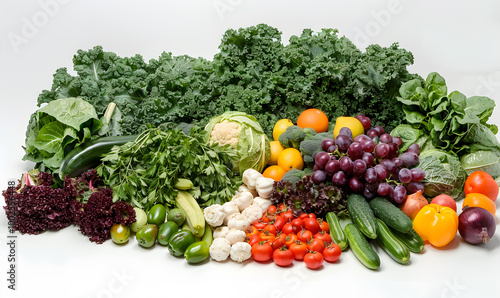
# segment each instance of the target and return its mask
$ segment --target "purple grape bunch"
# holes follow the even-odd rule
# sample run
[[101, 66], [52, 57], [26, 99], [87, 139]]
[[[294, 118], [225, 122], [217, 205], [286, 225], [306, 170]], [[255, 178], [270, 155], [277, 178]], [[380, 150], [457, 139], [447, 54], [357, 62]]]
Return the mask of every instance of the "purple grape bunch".
[[400, 153], [399, 149], [402, 144], [401, 138], [393, 137], [380, 126], [372, 127], [371, 119], [363, 115], [356, 116], [364, 128], [366, 133], [356, 136], [353, 140], [351, 130], [346, 127], [342, 128], [335, 139], [324, 139], [321, 144], [323, 151], [316, 154], [314, 170], [311, 179], [316, 184], [327, 182], [329, 179], [335, 186], [350, 189], [351, 192], [362, 194], [365, 198], [370, 199], [376, 196], [382, 196], [397, 203], [403, 202], [407, 195], [425, 189], [421, 181], [425, 176], [425, 172], [421, 169], [413, 167], [419, 162], [419, 144], [411, 144], [405, 152]]

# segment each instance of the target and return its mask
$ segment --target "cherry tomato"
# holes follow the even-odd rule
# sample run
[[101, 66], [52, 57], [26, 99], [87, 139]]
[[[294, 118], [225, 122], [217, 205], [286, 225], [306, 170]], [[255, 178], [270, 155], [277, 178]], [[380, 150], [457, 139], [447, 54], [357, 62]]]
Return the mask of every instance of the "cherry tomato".
[[465, 195], [472, 193], [480, 193], [485, 195], [491, 199], [492, 201], [496, 201], [499, 193], [499, 186], [491, 176], [487, 173], [483, 171], [475, 171], [467, 178], [465, 183], [464, 190]]
[[312, 269], [317, 269], [321, 267], [323, 263], [324, 259], [323, 255], [319, 252], [313, 251], [309, 252], [304, 256], [304, 262], [307, 268]]
[[290, 248], [291, 244], [296, 243], [294, 242], [298, 240], [297, 235], [293, 234], [288, 234], [285, 239], [286, 242], [285, 243], [288, 248]]
[[267, 223], [271, 222], [272, 220], [272, 216], [270, 216], [270, 215], [266, 213], [262, 216], [261, 220], [262, 222]]
[[298, 218], [304, 220], [302, 219], [308, 218], [308, 214], [307, 213], [304, 213], [300, 214]]
[[251, 237], [252, 235], [256, 235], [260, 234], [260, 232], [256, 227], [252, 226], [250, 226], [248, 230], [247, 228], [247, 234], [246, 232], [247, 237]]
[[250, 246], [253, 246], [253, 244], [261, 242], [262, 240], [259, 235], [252, 235], [249, 239], [248, 244], [249, 242]]
[[310, 231], [311, 231], [312, 234], [316, 234], [320, 229], [320, 226], [318, 222], [315, 218], [308, 217], [303, 220], [305, 228], [306, 229]]
[[320, 226], [321, 231], [326, 232], [324, 233], [328, 233], [330, 232], [330, 228], [327, 222], [327, 221], [324, 220], [320, 218], [319, 220], [318, 218], [318, 222]]
[[331, 245], [326, 246], [323, 252], [324, 259], [328, 262], [335, 262], [339, 259], [342, 252], [340, 246], [334, 243], [329, 244]]
[[273, 224], [269, 224], [265, 226], [263, 230], [265, 233], [266, 231], [270, 234], [272, 234], [276, 236], [277, 234], [277, 230], [276, 226], [273, 225]]
[[268, 224], [266, 223], [261, 220], [257, 220], [255, 221], [254, 221], [252, 225], [256, 228], [260, 230], [264, 229], [264, 227]]
[[262, 232], [259, 234], [259, 238], [260, 237], [262, 241], [270, 242], [274, 241], [275, 237], [275, 235], [273, 234], [268, 233], [270, 232]]
[[284, 218], [287, 223], [292, 221], [294, 218], [293, 214], [291, 210], [289, 210], [285, 212], [280, 215]]
[[313, 238], [318, 239], [329, 244], [332, 242], [332, 238], [331, 238], [330, 234], [323, 231], [319, 231], [319, 232], [313, 235]]
[[292, 252], [296, 260], [303, 260], [305, 256], [307, 253], [307, 245], [299, 240], [296, 240], [295, 242], [291, 244], [289, 248]]
[[304, 229], [297, 234], [298, 239], [303, 242], [308, 242], [312, 237], [313, 239], [313, 235], [311, 231]]
[[267, 242], [261, 242], [254, 244], [251, 249], [251, 253], [254, 260], [261, 262], [265, 262], [271, 260], [273, 253], [272, 245]]
[[290, 250], [285, 246], [281, 247], [281, 248], [274, 250], [272, 257], [274, 262], [279, 266], [284, 267], [291, 265], [293, 262], [294, 256], [292, 251]]
[[277, 214], [274, 220], [274, 224], [272, 224], [276, 227], [277, 231], [282, 231], [282, 229], [285, 224], [286, 223], [284, 218], [282, 216], [278, 215]]
[[293, 232], [297, 234], [305, 227], [303, 219], [297, 218], [293, 220], [292, 219], [291, 225], [292, 223], [293, 231]]
[[285, 206], [282, 202], [279, 206], [278, 204], [277, 211], [282, 212], [286, 212], [287, 210], [286, 204]]
[[281, 247], [286, 245], [286, 235], [281, 233], [276, 237], [272, 243], [273, 250], [275, 250], [281, 248]]
[[274, 205], [272, 205], [268, 207], [267, 212], [270, 214], [275, 214], [277, 210], [277, 207]]
[[307, 246], [309, 251], [316, 251], [320, 253], [322, 253], [325, 248], [325, 245], [323, 241], [317, 238], [313, 238], [307, 242]]
[[293, 231], [293, 227], [291, 223], [287, 223], [283, 226], [282, 231], [282, 233], [287, 234], [291, 234], [295, 231]]
[[317, 218], [315, 214], [313, 213], [309, 213], [308, 216], [308, 218], [312, 218], [316, 219]]

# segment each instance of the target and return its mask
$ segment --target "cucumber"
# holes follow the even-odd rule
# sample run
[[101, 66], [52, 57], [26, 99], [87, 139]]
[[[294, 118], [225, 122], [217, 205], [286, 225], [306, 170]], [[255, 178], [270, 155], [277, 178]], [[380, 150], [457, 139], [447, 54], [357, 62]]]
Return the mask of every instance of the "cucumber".
[[350, 223], [346, 225], [345, 230], [349, 245], [349, 246], [358, 260], [365, 266], [370, 269], [377, 270], [380, 266], [380, 258], [366, 238], [354, 224]]
[[376, 223], [374, 213], [366, 200], [363, 196], [356, 194], [351, 194], [348, 198], [347, 203], [347, 207], [350, 215], [353, 222], [365, 236], [371, 239], [375, 239], [377, 237], [376, 228]]
[[63, 160], [59, 169], [59, 176], [63, 181], [66, 175], [67, 175], [71, 178], [79, 175], [87, 170], [91, 169], [99, 165], [100, 161], [102, 155], [109, 152], [115, 146], [120, 146], [128, 142], [134, 141], [137, 137], [137, 135], [129, 135], [125, 136], [118, 136], [104, 137], [88, 141], [72, 150]]
[[417, 253], [421, 252], [424, 248], [425, 244], [423, 240], [419, 234], [412, 228], [406, 233], [402, 233], [396, 230], [392, 230], [393, 234], [404, 244], [406, 245], [411, 252]]
[[410, 252], [407, 246], [398, 240], [398, 239], [390, 230], [384, 222], [377, 218], [377, 240], [385, 252], [393, 259], [397, 262], [401, 264], [408, 264], [410, 257]]
[[341, 250], [344, 251], [348, 246], [347, 238], [345, 232], [342, 228], [338, 217], [334, 212], [328, 212], [325, 217], [330, 229], [330, 235], [334, 243], [335, 243], [340, 246]]
[[373, 211], [376, 217], [380, 219], [388, 226], [394, 229], [403, 233], [407, 233], [412, 227], [412, 222], [410, 218], [403, 212], [398, 208], [386, 199], [381, 197], [376, 197], [370, 201], [369, 205]]

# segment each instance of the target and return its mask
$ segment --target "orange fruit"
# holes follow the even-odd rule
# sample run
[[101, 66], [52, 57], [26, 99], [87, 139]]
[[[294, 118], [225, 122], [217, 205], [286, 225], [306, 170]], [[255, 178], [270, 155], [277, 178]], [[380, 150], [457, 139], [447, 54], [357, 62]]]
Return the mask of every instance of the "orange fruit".
[[334, 139], [337, 137], [342, 127], [347, 127], [351, 130], [352, 134], [352, 138], [354, 139], [355, 137], [364, 133], [364, 128], [361, 122], [357, 119], [353, 117], [337, 117], [333, 133]]
[[284, 150], [284, 148], [279, 141], [271, 141], [270, 144], [270, 148], [271, 154], [270, 158], [268, 162], [268, 165], [276, 165], [277, 163], [278, 157], [280, 153]]
[[293, 125], [292, 121], [288, 119], [281, 119], [275, 123], [273, 130], [273, 137], [274, 141], [279, 141], [279, 136], [284, 132], [285, 132], [288, 127]]
[[272, 165], [268, 167], [267, 166], [266, 170], [262, 173], [264, 177], [269, 178], [270, 178], [276, 181], [280, 181], [286, 172], [284, 169], [277, 165]]
[[480, 207], [488, 211], [494, 216], [495, 216], [496, 211], [496, 207], [495, 202], [492, 201], [488, 196], [478, 193], [469, 193], [471, 194], [467, 194], [464, 200], [462, 206], [463, 210], [466, 206], [471, 207]]
[[286, 171], [288, 171], [291, 169], [295, 169], [302, 170], [304, 165], [302, 156], [298, 150], [294, 148], [286, 148], [288, 149], [284, 149], [279, 155], [278, 158], [277, 165], [281, 167]]
[[329, 122], [328, 118], [325, 113], [317, 109], [307, 109], [300, 114], [297, 120], [297, 126], [304, 128], [309, 127], [314, 129], [317, 133], [324, 132], [328, 131]]

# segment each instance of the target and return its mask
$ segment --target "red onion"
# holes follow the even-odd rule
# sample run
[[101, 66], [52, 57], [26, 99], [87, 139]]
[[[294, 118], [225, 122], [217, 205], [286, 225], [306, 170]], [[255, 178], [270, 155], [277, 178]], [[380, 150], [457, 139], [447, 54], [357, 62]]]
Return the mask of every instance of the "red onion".
[[468, 207], [463, 210], [459, 217], [459, 225], [458, 229], [460, 234], [465, 241], [472, 244], [487, 243], [494, 234], [496, 228], [496, 224], [494, 216], [488, 211], [482, 208], [478, 207]]

